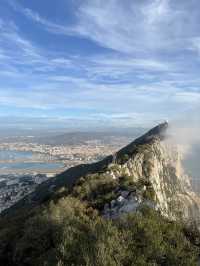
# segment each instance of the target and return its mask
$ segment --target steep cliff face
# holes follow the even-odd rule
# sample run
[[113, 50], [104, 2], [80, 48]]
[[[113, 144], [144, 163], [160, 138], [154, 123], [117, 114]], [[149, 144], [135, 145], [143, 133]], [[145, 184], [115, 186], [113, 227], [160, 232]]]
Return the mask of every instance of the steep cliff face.
[[126, 195], [126, 191], [122, 191], [122, 195], [120, 195], [116, 202], [113, 201], [109, 210], [108, 205], [105, 206], [104, 213], [111, 216], [116, 216], [118, 213], [131, 211], [138, 207], [142, 202], [146, 201], [147, 204], [151, 204], [154, 208], [159, 209], [163, 215], [167, 216], [173, 219], [180, 216], [187, 220], [196, 220], [197, 222], [200, 214], [200, 199], [192, 190], [190, 181], [190, 177], [186, 175], [182, 166], [182, 156], [179, 150], [179, 148], [169, 142], [171, 141], [164, 138], [162, 133], [162, 139], [160, 136], [160, 130], [164, 128], [165, 131], [168, 125], [164, 124], [160, 125], [159, 130], [148, 139], [148, 141], [135, 146], [135, 150], [132, 150], [131, 154], [123, 154], [121, 162], [118, 155], [118, 159], [108, 166], [107, 174], [108, 174], [115, 179], [119, 179], [123, 176], [126, 176], [130, 178], [135, 182], [142, 180], [149, 181], [155, 194], [154, 199], [147, 199], [149, 200], [142, 199], [137, 194], [141, 194], [141, 190], [147, 190], [147, 186], [139, 187], [140, 191], [136, 191], [128, 194], [124, 197], [123, 195]]
[[[155, 208], [160, 210], [162, 214], [172, 219], [181, 216], [188, 220], [193, 219], [197, 220], [200, 215], [200, 199], [192, 190], [190, 183], [190, 178], [185, 174], [181, 164], [181, 154], [178, 149], [168, 141], [167, 133], [168, 123], [163, 123], [154, 128], [116, 153], [107, 157], [103, 160], [97, 163], [86, 165], [82, 165], [72, 168], [50, 180], [40, 185], [36, 191], [25, 198], [7, 212], [24, 207], [33, 207], [43, 203], [43, 202], [56, 196], [62, 197], [63, 194], [58, 192], [65, 189], [72, 193], [81, 179], [85, 180], [78, 186], [78, 190], [84, 190], [80, 187], [92, 187], [91, 194], [97, 195], [101, 189], [101, 196], [106, 198], [102, 213], [104, 216], [113, 218], [125, 213], [136, 210], [141, 204], [145, 203]], [[103, 184], [105, 179], [109, 187], [109, 191], [102, 189], [98, 184]], [[92, 198], [88, 195], [80, 199], [90, 201], [95, 200], [93, 195]], [[106, 192], [112, 194], [109, 202]], [[98, 181], [94, 190], [95, 179], [98, 175]], [[115, 181], [114, 185], [110, 185], [113, 179]], [[77, 195], [79, 195], [75, 189]]]

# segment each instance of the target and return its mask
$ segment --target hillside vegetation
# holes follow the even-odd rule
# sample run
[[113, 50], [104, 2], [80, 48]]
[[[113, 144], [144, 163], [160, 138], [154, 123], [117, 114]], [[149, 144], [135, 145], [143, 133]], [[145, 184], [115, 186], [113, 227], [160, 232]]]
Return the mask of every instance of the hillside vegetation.
[[198, 247], [200, 239], [198, 234], [188, 230], [180, 222], [172, 222], [162, 217], [160, 213], [145, 205], [141, 205], [136, 212], [124, 215], [117, 219], [112, 220], [103, 218], [100, 214], [104, 204], [112, 199], [116, 198], [117, 191], [114, 189], [118, 186], [126, 186], [126, 189], [134, 189], [142, 186], [145, 180], [141, 180], [140, 184], [134, 184], [125, 178], [120, 182], [115, 181], [108, 178], [104, 175], [93, 175], [79, 181], [70, 194], [64, 189], [58, 192], [54, 199], [41, 206], [31, 210], [18, 211], [14, 217], [0, 219], [0, 265], [15, 266], [35, 265], [62, 266], [76, 265], [99, 266], [115, 266], [120, 265], [124, 266], [135, 265], [167, 265], [187, 266], [197, 265], [197, 260], [199, 251]]
[[[166, 125], [160, 125], [115, 154], [106, 158], [101, 162], [89, 165], [81, 165], [70, 169], [40, 186], [37, 190], [5, 212], [0, 217], [0, 265], [5, 266], [129, 266], [196, 266], [198, 261], [200, 248], [200, 235], [194, 222], [188, 226], [177, 214], [176, 219], [170, 219], [170, 216], [164, 215], [162, 206], [170, 207], [169, 202], [173, 195], [176, 200], [176, 194], [181, 194], [186, 205], [189, 196], [191, 201], [190, 192], [185, 189], [176, 173], [176, 169], [170, 165], [159, 143], [163, 136], [163, 129]], [[181, 209], [177, 208], [174, 213], [181, 213]]]

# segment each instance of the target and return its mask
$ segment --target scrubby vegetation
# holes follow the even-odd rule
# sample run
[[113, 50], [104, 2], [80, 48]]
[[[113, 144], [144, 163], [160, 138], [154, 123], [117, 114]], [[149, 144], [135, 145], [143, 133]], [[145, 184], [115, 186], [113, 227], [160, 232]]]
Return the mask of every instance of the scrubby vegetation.
[[[132, 176], [127, 176], [125, 169], [118, 161], [114, 163], [109, 158], [110, 168], [102, 164], [100, 168], [94, 165], [83, 171], [85, 176], [81, 177], [84, 167], [74, 168], [63, 175], [59, 176], [57, 180], [59, 185], [55, 191], [51, 189], [49, 194], [48, 186], [42, 186], [39, 191], [40, 200], [36, 207], [30, 208], [25, 206], [10, 215], [0, 216], [0, 265], [5, 266], [128, 266], [196, 266], [200, 251], [200, 234], [194, 225], [190, 230], [181, 222], [170, 221], [147, 204], [156, 200], [155, 193], [148, 175], [152, 166], [149, 158], [151, 150], [146, 146], [140, 145], [133, 148], [134, 154], [139, 151], [144, 153], [143, 178], [137, 179]], [[133, 195], [141, 199], [143, 203], [135, 211], [112, 220], [106, 219], [101, 216], [104, 206], [122, 195]], [[129, 158], [130, 149], [127, 149], [123, 157], [117, 158], [123, 165]], [[68, 186], [68, 179], [75, 176], [78, 181], [72, 186]], [[169, 198], [173, 194], [173, 190], [169, 185]], [[118, 173], [118, 179], [113, 179], [113, 173]], [[165, 171], [172, 171], [172, 168]], [[181, 209], [177, 207], [178, 212]]]
[[141, 197], [145, 200], [149, 200], [154, 201], [155, 195], [153, 188], [150, 182], [146, 178], [137, 180], [139, 181], [134, 181], [134, 177], [125, 175], [120, 177], [119, 179], [113, 179], [109, 174], [103, 173], [97, 173], [99, 174], [88, 175], [85, 177], [80, 179], [74, 187], [72, 193], [73, 196], [85, 201], [92, 207], [101, 211], [106, 203], [110, 203], [112, 200], [117, 198], [120, 194], [120, 190], [124, 190], [137, 193], [135, 192], [139, 191]]
[[101, 210], [104, 206], [105, 204], [109, 202], [113, 199], [116, 198], [116, 193], [115, 193], [118, 182], [115, 180], [110, 176], [106, 174], [92, 174], [94, 175], [89, 175], [84, 178], [81, 178], [73, 189], [73, 190], [72, 194], [82, 200], [89, 201], [92, 206], [93, 207]]
[[60, 266], [79, 265], [88, 266], [115, 266], [120, 265], [124, 266], [135, 265], [142, 266], [151, 265], [188, 266], [197, 265], [197, 249], [189, 240], [186, 236], [184, 229], [180, 224], [168, 221], [162, 217], [155, 211], [147, 207], [144, 207], [135, 213], [124, 216], [118, 220], [106, 220], [99, 216], [97, 211], [74, 197], [67, 197], [55, 203], [51, 202], [48, 207], [44, 208], [40, 207], [24, 219], [15, 218], [7, 221], [8, 228], [5, 224], [0, 223], [0, 265], [33, 266], [37, 265]]

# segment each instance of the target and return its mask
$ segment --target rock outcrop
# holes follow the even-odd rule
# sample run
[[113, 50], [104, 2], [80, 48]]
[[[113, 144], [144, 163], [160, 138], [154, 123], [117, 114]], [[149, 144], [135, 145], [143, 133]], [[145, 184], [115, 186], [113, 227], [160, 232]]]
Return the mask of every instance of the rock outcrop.
[[[125, 175], [130, 177], [135, 182], [141, 179], [144, 179], [150, 182], [155, 193], [155, 197], [152, 202], [148, 201], [145, 202], [160, 210], [162, 214], [172, 219], [176, 219], [178, 215], [188, 221], [191, 220], [198, 220], [200, 216], [200, 197], [193, 192], [190, 181], [190, 177], [186, 175], [182, 165], [182, 157], [178, 148], [173, 143], [173, 146], [165, 135], [167, 136], [167, 124], [163, 123], [146, 134], [143, 139], [141, 137], [139, 142], [136, 140], [137, 145], [135, 146], [135, 150], [133, 150], [134, 142], [123, 150], [127, 152], [120, 158], [122, 156], [121, 152], [117, 155], [115, 161], [108, 166], [109, 171], [107, 173], [111, 175], [113, 178], [117, 179]], [[120, 202], [118, 198], [110, 209], [106, 205], [105, 213], [114, 217], [118, 213], [132, 211], [145, 201], [139, 198], [136, 191], [126, 197], [122, 197]], [[123, 156], [125, 161], [120, 160]]]
[[[181, 165], [181, 156], [177, 148], [168, 141], [167, 130], [168, 124], [166, 122], [157, 126], [116, 153], [107, 157], [102, 161], [92, 164], [76, 166], [40, 185], [35, 192], [29, 195], [10, 209], [8, 212], [25, 206], [29, 208], [42, 203], [46, 200], [50, 198], [62, 188], [66, 187], [70, 190], [81, 177], [98, 173], [103, 173], [113, 179], [118, 180], [123, 177], [127, 177], [135, 183], [140, 182], [140, 186], [135, 191], [127, 190], [119, 190], [117, 198], [108, 203], [104, 206], [103, 215], [109, 217], [115, 217], [122, 213], [134, 211], [139, 205], [145, 203], [155, 208], [160, 210], [162, 214], [172, 219], [180, 216], [187, 220], [197, 219], [200, 215], [200, 199], [192, 190], [189, 177], [185, 173]], [[142, 187], [140, 180], [144, 180]], [[150, 186], [151, 191], [148, 191]]]

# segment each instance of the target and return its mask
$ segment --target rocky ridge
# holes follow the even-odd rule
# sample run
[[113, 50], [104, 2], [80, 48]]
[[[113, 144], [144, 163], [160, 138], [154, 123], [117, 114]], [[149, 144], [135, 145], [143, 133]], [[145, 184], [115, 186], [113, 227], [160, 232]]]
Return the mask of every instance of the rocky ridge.
[[130, 212], [135, 210], [142, 204], [147, 204], [161, 211], [162, 214], [173, 219], [180, 216], [187, 220], [198, 220], [200, 212], [200, 199], [192, 190], [189, 177], [185, 174], [181, 164], [181, 156], [177, 148], [168, 141], [167, 135], [168, 123], [166, 122], [157, 126], [116, 153], [107, 157], [103, 160], [97, 163], [80, 165], [72, 168], [61, 174], [43, 183], [32, 193], [12, 207], [6, 213], [12, 212], [12, 211], [23, 207], [34, 207], [57, 195], [59, 191], [66, 188], [68, 191], [72, 191], [77, 182], [82, 178], [92, 175], [99, 174], [101, 179], [104, 174], [109, 179], [121, 181], [119, 180], [126, 178], [130, 180], [134, 183], [134, 187], [124, 189], [119, 186], [115, 188], [115, 196], [110, 202], [106, 202], [102, 211], [102, 214], [107, 217], [114, 218], [124, 213]]

